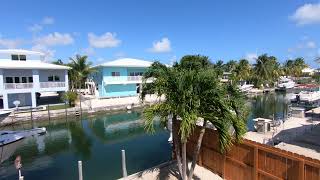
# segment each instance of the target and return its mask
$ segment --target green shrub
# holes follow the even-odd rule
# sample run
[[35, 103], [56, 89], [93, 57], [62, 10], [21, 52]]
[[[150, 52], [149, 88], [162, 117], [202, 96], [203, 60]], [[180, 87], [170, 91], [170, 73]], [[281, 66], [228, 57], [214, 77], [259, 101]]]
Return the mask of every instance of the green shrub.
[[77, 96], [78, 96], [76, 92], [70, 91], [69, 91], [65, 93], [62, 97], [63, 100], [68, 102], [70, 107], [74, 107], [75, 105], [75, 101], [77, 100]]

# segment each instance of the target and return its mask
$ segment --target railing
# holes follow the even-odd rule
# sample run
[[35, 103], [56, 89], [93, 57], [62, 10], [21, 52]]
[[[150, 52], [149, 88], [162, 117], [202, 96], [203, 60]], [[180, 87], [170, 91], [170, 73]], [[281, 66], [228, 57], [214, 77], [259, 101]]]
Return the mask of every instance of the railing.
[[40, 88], [54, 88], [65, 87], [66, 86], [65, 82], [40, 82]]
[[4, 83], [5, 89], [29, 89], [33, 88], [33, 83]]
[[127, 80], [130, 81], [141, 81], [142, 80], [142, 76], [127, 76]]

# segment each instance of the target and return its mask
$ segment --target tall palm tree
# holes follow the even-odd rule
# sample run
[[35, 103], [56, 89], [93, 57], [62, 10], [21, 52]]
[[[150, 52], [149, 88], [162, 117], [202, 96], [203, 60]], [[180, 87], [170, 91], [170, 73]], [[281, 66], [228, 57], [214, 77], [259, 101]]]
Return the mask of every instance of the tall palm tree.
[[71, 67], [71, 70], [69, 71], [70, 81], [72, 86], [72, 90], [77, 87], [79, 88], [83, 85], [87, 78], [91, 73], [95, 71], [95, 69], [91, 67], [92, 63], [89, 61], [87, 56], [76, 55], [74, 58], [70, 58], [70, 63], [67, 65]]
[[[165, 95], [165, 99], [145, 109], [144, 114], [146, 122], [146, 129], [151, 132], [154, 130], [153, 121], [155, 117], [160, 117], [162, 122], [166, 122], [168, 116], [172, 116], [173, 132], [173, 138], [179, 172], [183, 180], [192, 178], [194, 169], [200, 150], [203, 135], [205, 132], [206, 123], [210, 122], [215, 126], [219, 135], [219, 139], [221, 151], [227, 149], [232, 143], [233, 137], [238, 143], [246, 130], [244, 118], [243, 107], [240, 96], [236, 96], [237, 89], [222, 85], [217, 77], [216, 72], [209, 61], [208, 57], [199, 56], [186, 56], [181, 59], [180, 63], [176, 63], [173, 67], [168, 67], [156, 61], [144, 74], [144, 81], [141, 96], [142, 101], [147, 94], [155, 94], [160, 97]], [[203, 119], [200, 135], [199, 135], [197, 145], [193, 154], [192, 165], [187, 177], [186, 150], [186, 145], [188, 138], [193, 132], [199, 119]], [[148, 78], [154, 78], [153, 83], [145, 83]], [[229, 133], [232, 126], [234, 130], [234, 134]], [[239, 100], [238, 102], [232, 97], [234, 94]]]
[[238, 64], [236, 68], [234, 74], [236, 75], [234, 75], [236, 80], [240, 81], [245, 80], [249, 80], [251, 77], [252, 70], [250, 69], [252, 69], [250, 64], [248, 60], [244, 59], [241, 59]]
[[256, 60], [256, 64], [254, 64], [255, 81], [256, 85], [265, 84], [272, 84], [278, 79], [281, 74], [280, 64], [277, 61], [276, 57], [272, 56], [268, 56], [267, 54], [262, 54], [264, 55], [260, 55]]

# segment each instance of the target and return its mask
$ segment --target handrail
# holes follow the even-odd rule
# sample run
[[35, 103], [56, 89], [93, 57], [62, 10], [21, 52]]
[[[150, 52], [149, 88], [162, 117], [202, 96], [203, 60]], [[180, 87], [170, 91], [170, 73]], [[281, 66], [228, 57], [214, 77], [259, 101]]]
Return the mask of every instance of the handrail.
[[33, 88], [33, 83], [4, 83], [5, 90], [6, 89], [29, 89]]

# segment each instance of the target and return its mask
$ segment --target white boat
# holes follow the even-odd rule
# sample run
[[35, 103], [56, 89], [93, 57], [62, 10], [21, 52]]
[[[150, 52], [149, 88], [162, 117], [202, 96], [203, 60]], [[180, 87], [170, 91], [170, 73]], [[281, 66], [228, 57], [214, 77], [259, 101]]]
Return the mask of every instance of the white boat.
[[42, 135], [46, 133], [46, 128], [42, 127], [43, 128], [35, 128], [30, 130], [14, 131], [0, 131], [0, 163], [4, 161], [10, 157], [15, 151], [15, 150], [20, 144], [24, 138], [37, 135]]
[[10, 115], [12, 111], [10, 110], [0, 110], [0, 122], [1, 122]]
[[320, 99], [320, 91], [301, 91], [300, 93], [296, 94], [293, 95], [291, 99], [291, 101], [296, 102], [310, 102], [308, 103], [319, 101]]
[[254, 85], [250, 84], [245, 84], [241, 85], [238, 85], [239, 90], [242, 92], [249, 92], [253, 89]]
[[0, 146], [3, 146], [11, 143], [22, 139], [28, 137], [36, 135], [42, 135], [46, 133], [46, 128], [44, 127], [40, 128], [36, 128], [28, 130], [16, 131], [0, 131]]
[[295, 82], [292, 80], [286, 77], [281, 77], [277, 85], [277, 90], [285, 90], [283, 91], [294, 88], [295, 86]]

